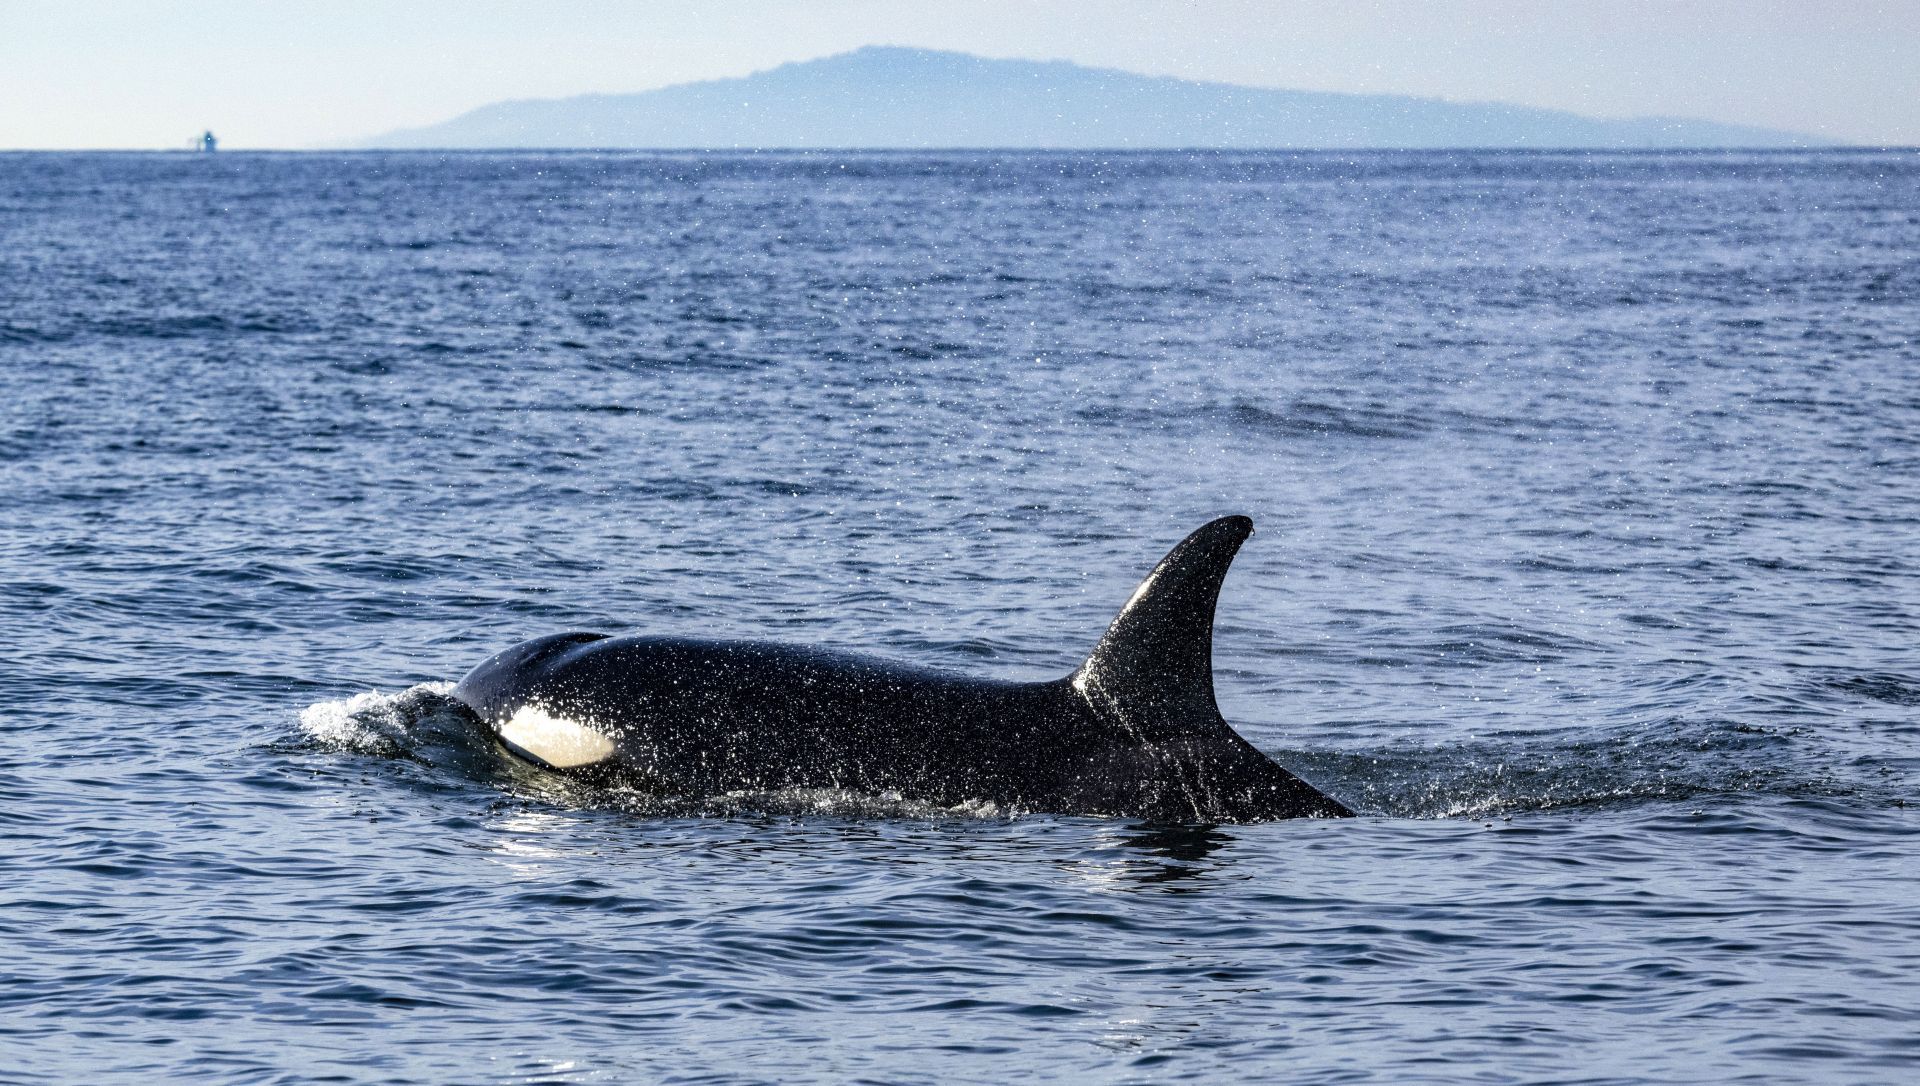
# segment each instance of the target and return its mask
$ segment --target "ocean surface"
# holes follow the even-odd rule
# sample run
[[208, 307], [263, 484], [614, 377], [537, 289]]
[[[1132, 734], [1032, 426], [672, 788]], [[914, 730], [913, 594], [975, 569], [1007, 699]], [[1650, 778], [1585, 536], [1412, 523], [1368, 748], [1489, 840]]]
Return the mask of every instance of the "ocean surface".
[[[1731, 154], [0, 155], [0, 1082], [1008, 1082], [1913, 1083], [1920, 1061], [1920, 153]], [[1215, 663], [1222, 712], [1256, 745], [1363, 817], [1208, 828], [831, 793], [707, 797], [689, 806], [578, 786], [506, 762], [448, 705], [447, 683], [516, 640], [571, 629], [779, 639], [1009, 679], [1066, 674], [1164, 550], [1205, 519], [1236, 512], [1257, 521], [1219, 605]]]

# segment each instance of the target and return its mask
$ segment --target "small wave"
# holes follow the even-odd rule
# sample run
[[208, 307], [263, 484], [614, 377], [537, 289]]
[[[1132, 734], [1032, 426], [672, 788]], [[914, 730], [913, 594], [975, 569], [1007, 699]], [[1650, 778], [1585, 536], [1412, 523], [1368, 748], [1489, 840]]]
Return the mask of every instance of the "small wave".
[[1275, 437], [1339, 437], [1401, 439], [1422, 436], [1432, 428], [1416, 415], [1376, 406], [1349, 406], [1300, 399], [1281, 411], [1238, 400], [1223, 412], [1225, 419], [1234, 426]]
[[1591, 737], [1549, 742], [1536, 738], [1515, 741], [1475, 740], [1413, 750], [1398, 746], [1371, 752], [1309, 752], [1281, 755], [1280, 760], [1356, 808], [1397, 817], [1447, 819], [1604, 807], [1626, 803], [1692, 800], [1710, 795], [1823, 795], [1845, 790], [1833, 779], [1809, 772], [1789, 758], [1797, 732], [1713, 717], [1699, 720], [1672, 719]]
[[1592, 429], [1591, 424], [1570, 416], [1529, 416], [1480, 413], [1449, 408], [1412, 411], [1394, 409], [1385, 402], [1343, 403], [1333, 398], [1300, 397], [1276, 406], [1240, 398], [1225, 402], [1205, 402], [1163, 407], [1126, 409], [1113, 406], [1082, 407], [1077, 414], [1088, 421], [1160, 427], [1195, 423], [1221, 426], [1253, 437], [1278, 440], [1341, 439], [1398, 441], [1418, 439], [1438, 433], [1503, 436], [1527, 440], [1555, 434], [1578, 434]]
[[0, 344], [34, 344], [60, 341], [69, 338], [69, 334], [60, 331], [45, 329], [37, 326], [16, 324], [9, 322], [0, 322]]
[[219, 314], [206, 314], [126, 317], [107, 318], [93, 322], [91, 331], [104, 336], [140, 339], [173, 339], [194, 338], [233, 330], [233, 323]]
[[1824, 684], [1829, 689], [1842, 694], [1899, 706], [1920, 706], [1920, 682], [1905, 677], [1882, 673], [1833, 678]]
[[1517, 624], [1457, 623], [1437, 627], [1432, 632], [1436, 636], [1417, 647], [1417, 653], [1434, 664], [1546, 663], [1559, 661], [1571, 655], [1599, 649], [1594, 643], [1571, 635], [1539, 629], [1528, 629]]

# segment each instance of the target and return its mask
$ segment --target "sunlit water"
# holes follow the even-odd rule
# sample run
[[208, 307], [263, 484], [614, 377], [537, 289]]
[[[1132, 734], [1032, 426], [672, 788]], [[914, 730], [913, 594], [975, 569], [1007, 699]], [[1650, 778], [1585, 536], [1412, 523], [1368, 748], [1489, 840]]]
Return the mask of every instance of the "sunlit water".
[[[994, 1081], [1911, 1082], [1920, 1061], [1920, 754], [1920, 155], [0, 156], [0, 1065], [6, 1081]], [[835, 793], [710, 797], [691, 805], [584, 788], [504, 762], [446, 703], [446, 685], [499, 647], [561, 629], [767, 637], [1018, 679], [1065, 674], [1160, 553], [1193, 526], [1227, 512], [1259, 524], [1227, 583], [1215, 641], [1222, 710], [1257, 745], [1364, 817], [1222, 828], [1157, 826]]]

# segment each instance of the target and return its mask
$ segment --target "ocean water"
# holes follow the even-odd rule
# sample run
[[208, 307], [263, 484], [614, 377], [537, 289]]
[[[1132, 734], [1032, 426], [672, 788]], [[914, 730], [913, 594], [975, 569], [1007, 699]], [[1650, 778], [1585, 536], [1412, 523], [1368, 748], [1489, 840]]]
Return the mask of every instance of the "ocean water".
[[[1920, 154], [0, 155], [0, 1082], [93, 1082], [1914, 1082], [1920, 1062]], [[1363, 817], [1236, 826], [1165, 826], [853, 794], [722, 796], [671, 809], [508, 765], [448, 707], [445, 685], [511, 642], [568, 629], [776, 638], [1013, 679], [1065, 674], [1166, 546], [1226, 512], [1257, 521], [1220, 604], [1215, 662], [1221, 709], [1246, 737]]]

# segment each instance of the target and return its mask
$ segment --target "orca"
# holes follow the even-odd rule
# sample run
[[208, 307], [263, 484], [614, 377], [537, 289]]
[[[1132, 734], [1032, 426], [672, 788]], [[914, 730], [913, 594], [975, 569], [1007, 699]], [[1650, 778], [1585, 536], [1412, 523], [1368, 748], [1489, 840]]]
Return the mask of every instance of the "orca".
[[1177, 544], [1143, 581], [1083, 663], [1067, 677], [1036, 683], [977, 678], [861, 655], [778, 643], [574, 632], [529, 640], [490, 658], [461, 679], [451, 695], [481, 719], [507, 753], [546, 769], [683, 797], [829, 788], [951, 805], [985, 801], [1016, 811], [1136, 818], [1165, 823], [1245, 822], [1354, 813], [1279, 766], [1233, 730], [1217, 709], [1212, 682], [1212, 626], [1218, 593], [1231, 561], [1254, 529], [1250, 518], [1231, 516], [1211, 521]]

